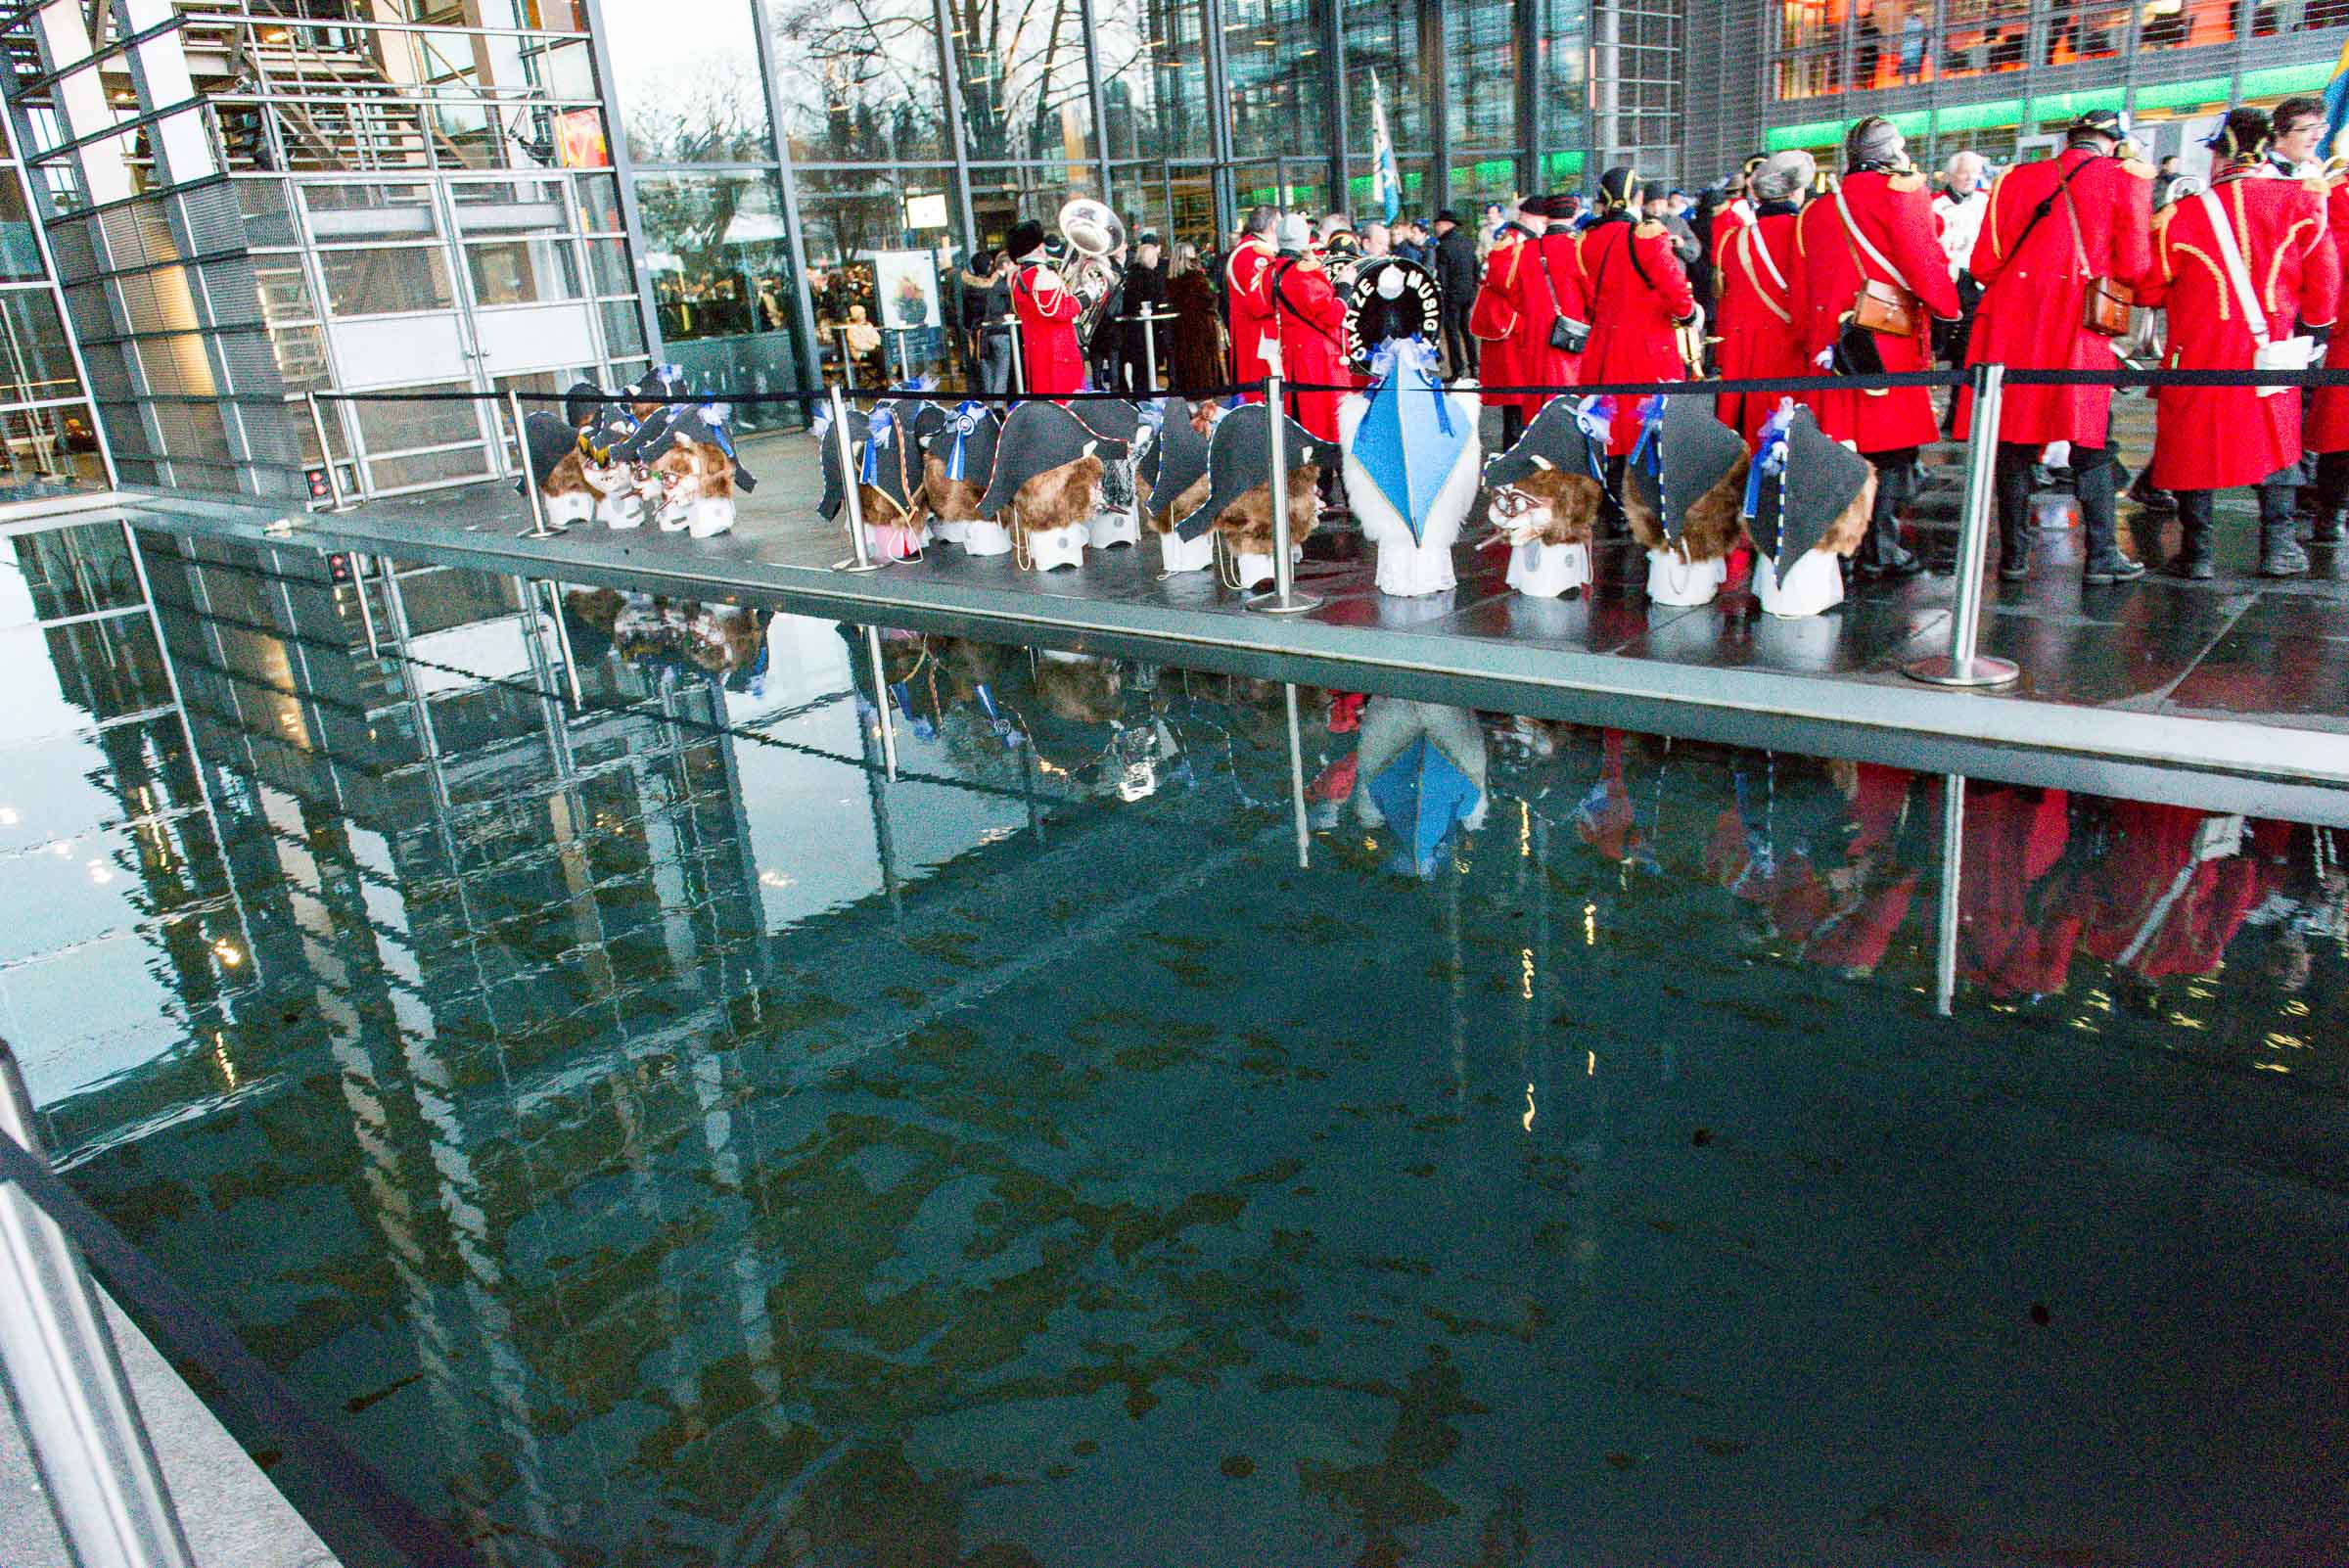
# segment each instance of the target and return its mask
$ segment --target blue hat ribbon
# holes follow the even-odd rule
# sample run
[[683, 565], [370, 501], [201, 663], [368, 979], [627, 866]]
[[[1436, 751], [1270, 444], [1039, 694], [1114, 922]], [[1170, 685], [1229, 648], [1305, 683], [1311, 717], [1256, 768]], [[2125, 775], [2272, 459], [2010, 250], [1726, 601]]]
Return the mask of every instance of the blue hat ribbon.
[[986, 410], [980, 402], [966, 400], [958, 406], [953, 417], [954, 438], [946, 465], [946, 477], [951, 481], [962, 481], [965, 476], [965, 448], [967, 439], [975, 431], [979, 420]]
[[877, 482], [879, 471], [878, 461], [880, 448], [889, 440], [895, 425], [894, 411], [891, 404], [884, 403], [875, 405], [868, 417], [868, 437], [864, 452], [860, 484], [873, 484]]
[[1641, 401], [1638, 414], [1641, 424], [1641, 433], [1632, 460], [1651, 476], [1660, 479], [1661, 463], [1661, 429], [1666, 399], [1660, 394], [1652, 394]]
[[1750, 522], [1758, 516], [1764, 479], [1782, 476], [1786, 461], [1786, 444], [1793, 415], [1792, 399], [1782, 400], [1777, 411], [1772, 414], [1759, 433], [1758, 451], [1750, 468], [1742, 511], [1744, 518]]
[[1587, 397], [1573, 404], [1575, 422], [1585, 438], [1585, 459], [1592, 478], [1598, 480], [1603, 487], [1606, 484], [1604, 455], [1611, 438], [1612, 421], [1604, 398]]

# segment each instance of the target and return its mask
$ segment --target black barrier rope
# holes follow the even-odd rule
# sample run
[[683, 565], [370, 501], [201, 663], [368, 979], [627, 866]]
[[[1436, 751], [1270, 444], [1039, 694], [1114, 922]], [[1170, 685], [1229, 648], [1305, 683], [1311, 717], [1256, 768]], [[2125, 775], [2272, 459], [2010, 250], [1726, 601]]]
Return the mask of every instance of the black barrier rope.
[[173, 1349], [220, 1386], [233, 1401], [320, 1470], [333, 1491], [336, 1509], [310, 1523], [346, 1559], [359, 1555], [346, 1528], [346, 1512], [362, 1516], [385, 1541], [422, 1568], [482, 1568], [476, 1555], [403, 1495], [303, 1407], [280, 1379], [23, 1146], [0, 1132], [0, 1181], [13, 1182], [74, 1241], [88, 1261], [113, 1288], [138, 1308]]

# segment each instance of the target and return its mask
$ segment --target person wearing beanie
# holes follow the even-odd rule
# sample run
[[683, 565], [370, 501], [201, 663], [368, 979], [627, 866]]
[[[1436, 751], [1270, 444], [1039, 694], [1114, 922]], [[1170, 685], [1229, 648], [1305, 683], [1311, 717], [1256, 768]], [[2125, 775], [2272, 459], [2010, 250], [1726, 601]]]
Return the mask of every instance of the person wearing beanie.
[[[1616, 166], [1601, 175], [1598, 219], [1580, 236], [1580, 256], [1593, 327], [1581, 365], [1581, 379], [1590, 384], [1664, 383], [1687, 379], [1690, 371], [1681, 352], [1677, 329], [1703, 321], [1685, 269], [1664, 224], [1640, 220], [1646, 186], [1631, 166]], [[1618, 475], [1642, 435], [1638, 397], [1610, 396], [1609, 467]], [[1616, 495], [1623, 492], [1620, 484], [1609, 484]]]
[[[1745, 182], [1752, 199], [1751, 219], [1734, 227], [1720, 252], [1719, 360], [1724, 380], [1807, 377], [1818, 373], [1805, 354], [1795, 289], [1799, 273], [1793, 244], [1796, 220], [1817, 169], [1808, 152], [1780, 152], [1756, 165]], [[1721, 395], [1717, 415], [1756, 446], [1763, 427], [1790, 392]]]
[[1444, 347], [1447, 375], [1453, 380], [1478, 375], [1477, 340], [1469, 328], [1469, 314], [1479, 288], [1480, 272], [1474, 236], [1454, 209], [1440, 209], [1434, 221], [1434, 268], [1442, 303]]
[[1271, 271], [1275, 257], [1275, 229], [1280, 220], [1276, 208], [1261, 206], [1252, 209], [1245, 220], [1241, 238], [1225, 264], [1225, 280], [1234, 383], [1248, 390], [1241, 394], [1246, 401], [1261, 401], [1263, 380], [1279, 369], [1278, 336], [1270, 286]]
[[[1924, 177], [1910, 166], [1903, 133], [1881, 115], [1857, 120], [1845, 139], [1843, 178], [1834, 193], [1805, 207], [1793, 230], [1805, 355], [1819, 369], [1857, 349], [1890, 373], [1929, 370], [1928, 318], [1955, 320], [1960, 314], [1955, 287], [1936, 239]], [[1843, 389], [1824, 377], [1805, 398], [1829, 438], [1851, 443], [1878, 468], [1878, 484], [1868, 534], [1860, 547], [1854, 568], [1865, 577], [1907, 577], [1922, 571], [1922, 562], [1900, 542], [1900, 510], [1913, 494], [1918, 449], [1939, 438], [1939, 422], [1927, 388], [1865, 392]], [[1879, 323], [1894, 313], [1906, 321], [1905, 331], [1872, 330], [1860, 318], [1870, 301], [1893, 303], [1894, 312], [1865, 311]]]
[[[1526, 222], [1513, 218], [1496, 229], [1480, 287], [1470, 309], [1469, 329], [1479, 343], [1482, 381], [1491, 385], [1511, 386], [1524, 384], [1517, 350], [1522, 276], [1535, 232]], [[1523, 428], [1528, 402], [1538, 407], [1539, 400], [1516, 393], [1487, 396], [1486, 404], [1499, 407], [1502, 445], [1513, 444]], [[1534, 219], [1535, 226], [1546, 228], [1546, 216]]]
[[[2068, 128], [2065, 147], [2054, 159], [2018, 165], [1998, 181], [1964, 270], [1982, 287], [1965, 354], [1967, 363], [1998, 362], [2016, 369], [2109, 370], [2115, 368], [2114, 339], [2087, 323], [2090, 289], [2104, 283], [2134, 292], [2150, 265], [2150, 164], [2117, 156], [2128, 129], [2118, 112], [2103, 109], [2083, 115]], [[2133, 580], [2145, 569], [2120, 551], [2116, 521], [2116, 466], [2110, 446], [2112, 388], [2086, 386], [2007, 387], [2003, 393], [1996, 473], [2001, 576], [2012, 580], [2028, 576], [2030, 561], [2029, 498], [2031, 465], [2046, 444], [2066, 440], [2085, 540], [2085, 580], [2093, 585]], [[1957, 430], [1961, 438], [1970, 425], [1970, 393], [1960, 395]]]
[[[1306, 242], [1303, 219], [1293, 217], [1282, 224], [1281, 251], [1268, 275], [1283, 377], [1289, 381], [1333, 388], [1346, 382], [1345, 302], [1337, 294], [1321, 255]], [[1340, 392], [1319, 391], [1287, 394], [1288, 413], [1318, 439], [1336, 441]]]
[[[1517, 222], [1528, 233], [1527, 248], [1515, 283], [1516, 325], [1511, 340], [1512, 374], [1520, 385], [1561, 388], [1573, 385], [1579, 355], [1558, 347], [1556, 323], [1564, 317], [1579, 330], [1587, 325], [1589, 310], [1570, 232], [1551, 239], [1551, 202], [1547, 197], [1530, 196], [1519, 202]], [[1524, 393], [1511, 398], [1528, 421], [1538, 413], [1549, 393]]]
[[[2231, 111], [2211, 143], [2215, 161], [2209, 190], [2166, 208], [2156, 227], [2141, 303], [2167, 306], [2169, 343], [2164, 368], [2193, 370], [2298, 368], [2307, 364], [2310, 340], [2298, 334], [2332, 325], [2340, 287], [2340, 261], [2328, 230], [2323, 183], [2262, 177], [2272, 134], [2265, 113], [2246, 107]], [[2152, 484], [2177, 495], [2182, 551], [2169, 570], [2194, 579], [2214, 576], [2214, 492], [2240, 485], [2257, 487], [2262, 534], [2261, 575], [2279, 577], [2305, 575], [2310, 563], [2295, 535], [2294, 493], [2302, 447], [2302, 392], [2295, 387], [2163, 387], [2158, 395]]]
[[1077, 337], [1076, 324], [1081, 308], [1076, 297], [1049, 260], [1046, 233], [1041, 223], [1028, 218], [1012, 228], [1005, 248], [1014, 264], [1010, 290], [1014, 313], [1019, 317], [1021, 358], [1027, 393], [1053, 397], [1084, 390], [1084, 357]]

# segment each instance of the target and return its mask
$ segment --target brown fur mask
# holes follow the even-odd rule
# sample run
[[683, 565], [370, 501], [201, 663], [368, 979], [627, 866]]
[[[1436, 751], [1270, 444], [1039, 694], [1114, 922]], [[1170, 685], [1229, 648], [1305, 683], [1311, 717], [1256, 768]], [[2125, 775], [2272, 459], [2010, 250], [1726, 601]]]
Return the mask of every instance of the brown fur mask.
[[687, 441], [680, 436], [651, 465], [653, 473], [665, 483], [668, 495], [685, 499], [732, 499], [734, 495], [734, 461], [719, 447], [712, 443]]
[[[1137, 475], [1135, 481], [1138, 504], [1145, 526], [1151, 531], [1164, 534], [1173, 532], [1177, 520], [1188, 516], [1206, 502], [1212, 488], [1211, 477], [1204, 472], [1164, 507], [1154, 506], [1151, 486]], [[1202, 402], [1193, 409], [1190, 419], [1191, 428], [1204, 438], [1210, 438], [1220, 416], [1214, 403]]]
[[[1724, 478], [1689, 506], [1682, 520], [1681, 540], [1676, 553], [1688, 562], [1723, 560], [1743, 535], [1743, 499], [1750, 459], [1740, 459]], [[1639, 497], [1637, 484], [1625, 485], [1624, 505], [1630, 530], [1641, 545], [1653, 552], [1667, 549], [1660, 517]]]
[[[1273, 547], [1274, 533], [1269, 485], [1262, 485], [1246, 491], [1217, 519], [1216, 526], [1233, 554], [1269, 554]], [[1318, 466], [1294, 467], [1288, 477], [1287, 495], [1291, 543], [1301, 543], [1313, 533], [1318, 519]]]
[[543, 493], [550, 496], [583, 493], [601, 498], [605, 491], [588, 480], [585, 461], [581, 453], [575, 447], [560, 459], [541, 487]]
[[1511, 486], [1547, 505], [1550, 518], [1537, 536], [1542, 543], [1556, 545], [1589, 543], [1594, 536], [1595, 523], [1606, 493], [1598, 481], [1588, 475], [1549, 468], [1537, 470]]
[[1020, 486], [1005, 514], [1015, 535], [1053, 530], [1088, 522], [1099, 509], [1104, 466], [1099, 457], [1088, 455], [1032, 478]]
[[961, 522], [980, 521], [976, 508], [987, 488], [985, 481], [974, 482], [967, 478], [957, 482], [946, 477], [946, 461], [934, 454], [925, 454], [923, 497], [929, 512], [941, 522]]

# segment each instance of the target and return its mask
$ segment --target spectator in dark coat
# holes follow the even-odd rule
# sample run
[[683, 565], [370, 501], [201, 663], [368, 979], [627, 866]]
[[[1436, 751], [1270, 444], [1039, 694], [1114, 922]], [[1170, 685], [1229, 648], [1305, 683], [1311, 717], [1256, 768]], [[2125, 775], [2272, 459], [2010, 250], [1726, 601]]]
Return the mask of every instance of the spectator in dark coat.
[[[1159, 315], [1168, 312], [1168, 277], [1159, 235], [1145, 231], [1136, 243], [1133, 258], [1124, 277], [1121, 316], [1128, 318], [1140, 316], [1146, 309]], [[1153, 328], [1155, 346], [1154, 354], [1140, 320], [1122, 320], [1118, 390], [1130, 389], [1145, 395], [1155, 395], [1159, 389], [1150, 382], [1153, 361], [1163, 371], [1169, 357], [1169, 325], [1160, 324]]]
[[976, 392], [1001, 393], [1009, 390], [1011, 342], [1009, 328], [1001, 324], [1012, 313], [1009, 259], [984, 250], [975, 253], [969, 265], [957, 276], [959, 316], [965, 334], [966, 365], [971, 367]]
[[1173, 390], [1187, 396], [1196, 396], [1230, 382], [1224, 360], [1223, 330], [1224, 311], [1214, 279], [1202, 268], [1196, 246], [1184, 244], [1177, 249], [1174, 271], [1167, 281], [1168, 304], [1177, 316], [1161, 341], [1170, 346], [1169, 365]]
[[1474, 236], [1462, 226], [1456, 213], [1448, 208], [1438, 213], [1434, 225], [1434, 264], [1442, 306], [1444, 346], [1447, 374], [1454, 378], [1477, 374], [1477, 341], [1468, 329], [1468, 319], [1480, 283], [1480, 269]]

